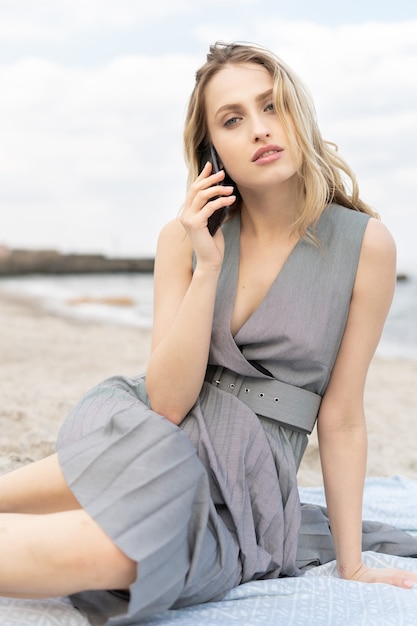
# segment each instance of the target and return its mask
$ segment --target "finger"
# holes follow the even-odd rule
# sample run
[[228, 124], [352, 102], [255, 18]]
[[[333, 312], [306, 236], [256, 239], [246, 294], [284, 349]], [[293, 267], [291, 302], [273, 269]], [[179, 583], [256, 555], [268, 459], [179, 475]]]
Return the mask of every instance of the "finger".
[[412, 588], [417, 585], [417, 573], [409, 571], [405, 571], [401, 570], [400, 573], [401, 586], [405, 588]]
[[402, 588], [412, 588], [414, 584], [409, 578], [402, 573], [389, 573], [384, 576], [380, 577], [377, 575], [373, 578], [375, 578], [374, 582], [381, 583], [390, 584], [390, 585]]
[[211, 172], [213, 167], [211, 162], [209, 161], [207, 161], [200, 172], [197, 178], [209, 176]]
[[201, 188], [206, 188], [220, 183], [225, 177], [225, 172], [223, 169], [213, 173], [212, 168], [212, 164], [208, 161], [195, 181], [197, 187]]
[[217, 185], [213, 185], [201, 191], [201, 197], [205, 199], [205, 203], [213, 200], [220, 196], [224, 197], [229, 196], [233, 193], [235, 187], [231, 186]]
[[[217, 212], [217, 216], [221, 223], [225, 219], [227, 215], [227, 211], [228, 207], [234, 203], [236, 198], [233, 196], [225, 199], [220, 203], [220, 199], [207, 203], [200, 213], [200, 225], [205, 228], [209, 227], [210, 234], [214, 234], [210, 226], [210, 220]], [[223, 201], [227, 199], [227, 202]], [[212, 227], [215, 224], [211, 224]], [[219, 227], [217, 226], [215, 230]]]
[[230, 195], [228, 196], [220, 196], [213, 198], [215, 199], [210, 200], [201, 208], [200, 213], [205, 216], [207, 215], [209, 216], [213, 214], [217, 210], [221, 208], [230, 206], [234, 203], [236, 199], [236, 195]]
[[[189, 205], [190, 214], [198, 214], [208, 206], [210, 214], [214, 210], [223, 206], [228, 206], [236, 200], [236, 196], [232, 195], [234, 189], [233, 186], [226, 186], [218, 185], [199, 190], [192, 199]], [[214, 207], [213, 209], [213, 203], [216, 203]]]
[[[184, 208], [180, 216], [181, 221], [185, 228], [206, 228], [209, 217], [217, 210], [222, 208], [231, 206], [236, 200], [236, 195], [220, 195], [214, 190], [207, 195], [205, 192], [202, 192], [195, 197], [191, 204]], [[217, 192], [229, 194], [233, 191], [233, 187], [226, 191], [223, 187], [219, 187]], [[214, 198], [211, 197], [214, 193]]]
[[402, 588], [409, 589], [416, 585], [417, 585], [417, 573], [387, 568], [376, 569], [370, 568], [355, 579], [361, 582], [388, 584]]
[[391, 585], [395, 587], [400, 587], [403, 589], [412, 589], [416, 583], [409, 579], [410, 578], [404, 578], [403, 576], [397, 577], [399, 576], [395, 576], [390, 579], [392, 580], [384, 581]]

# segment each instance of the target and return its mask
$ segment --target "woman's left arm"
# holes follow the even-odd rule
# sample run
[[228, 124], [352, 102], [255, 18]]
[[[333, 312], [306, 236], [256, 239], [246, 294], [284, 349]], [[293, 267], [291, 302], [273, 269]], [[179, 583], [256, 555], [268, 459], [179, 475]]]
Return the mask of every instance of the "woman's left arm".
[[367, 439], [363, 402], [365, 384], [368, 368], [379, 341], [392, 300], [396, 278], [396, 253], [394, 241], [385, 226], [376, 219], [370, 219], [366, 228], [345, 332], [328, 387], [322, 401], [317, 423], [321, 463], [329, 517], [336, 554], [338, 571], [341, 577], [369, 582], [384, 582], [404, 587], [410, 587], [409, 578], [417, 582], [417, 576], [397, 570], [368, 568], [363, 565], [361, 555], [362, 533], [362, 509], [363, 489], [366, 471]]

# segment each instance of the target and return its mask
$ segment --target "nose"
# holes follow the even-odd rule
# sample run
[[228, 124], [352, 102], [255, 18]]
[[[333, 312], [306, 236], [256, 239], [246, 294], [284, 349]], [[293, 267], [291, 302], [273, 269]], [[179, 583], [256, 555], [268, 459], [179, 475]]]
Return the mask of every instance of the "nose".
[[257, 118], [252, 121], [252, 138], [255, 143], [263, 139], [269, 138], [270, 134], [270, 129], [266, 126], [265, 121]]

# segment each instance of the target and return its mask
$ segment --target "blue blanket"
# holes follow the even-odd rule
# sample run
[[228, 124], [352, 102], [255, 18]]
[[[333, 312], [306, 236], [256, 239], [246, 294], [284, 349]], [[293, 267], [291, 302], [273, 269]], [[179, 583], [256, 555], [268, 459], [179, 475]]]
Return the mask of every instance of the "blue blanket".
[[[223, 601], [175, 611], [167, 611], [145, 623], [150, 626], [282, 626], [417, 626], [417, 587], [407, 590], [381, 584], [371, 585], [341, 580], [337, 577], [335, 562], [309, 570], [303, 577], [246, 583], [231, 591]], [[396, 526], [417, 535], [417, 481], [395, 476], [391, 478], [368, 478], [365, 485], [364, 508], [364, 519], [376, 520]], [[0, 599], [0, 626], [87, 626], [88, 622], [72, 607], [66, 598], [45, 601], [29, 601]], [[364, 553], [364, 559], [367, 564], [377, 567], [393, 566], [417, 572], [417, 560], [369, 553]], [[301, 501], [324, 505], [324, 495], [322, 488], [304, 488], [300, 490]]]

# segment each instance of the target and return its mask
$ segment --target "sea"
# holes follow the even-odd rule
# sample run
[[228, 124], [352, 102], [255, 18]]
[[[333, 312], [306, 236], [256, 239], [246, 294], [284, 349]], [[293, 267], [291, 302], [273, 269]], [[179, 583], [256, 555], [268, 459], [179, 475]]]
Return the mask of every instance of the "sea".
[[[60, 315], [86, 320], [127, 325], [134, 327], [151, 328], [153, 312], [153, 275], [149, 273], [117, 273], [111, 274], [48, 275], [37, 275], [0, 278], [0, 298], [2, 292], [16, 293], [36, 299], [45, 309]], [[417, 275], [408, 275], [405, 279], [397, 282], [393, 303], [377, 351], [378, 356], [390, 358], [405, 358], [417, 361]]]

